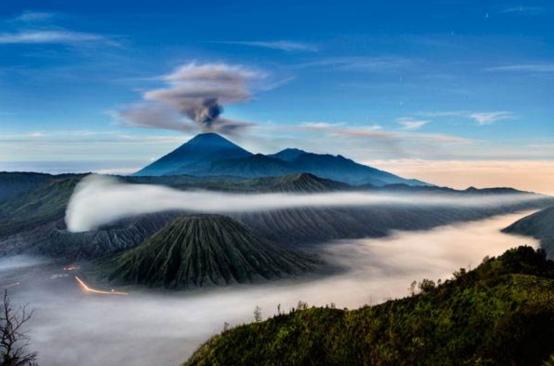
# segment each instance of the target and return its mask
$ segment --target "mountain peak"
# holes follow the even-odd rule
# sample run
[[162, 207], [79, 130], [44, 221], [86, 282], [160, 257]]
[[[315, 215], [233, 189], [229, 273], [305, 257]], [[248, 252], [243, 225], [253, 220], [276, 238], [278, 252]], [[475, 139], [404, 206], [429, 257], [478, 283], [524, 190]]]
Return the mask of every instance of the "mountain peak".
[[294, 160], [300, 156], [307, 153], [306, 151], [296, 148], [286, 148], [272, 155], [271, 156], [279, 159], [285, 161], [289, 162]]
[[349, 185], [331, 180], [322, 178], [312, 174], [303, 172], [304, 173], [297, 173], [284, 176], [277, 178], [277, 184], [273, 187], [279, 191], [290, 192], [323, 192], [344, 189], [348, 189]]
[[134, 175], [145, 176], [174, 175], [185, 174], [198, 169], [208, 166], [214, 161], [247, 157], [252, 155], [251, 153], [230, 141], [217, 133], [208, 132], [199, 134], [194, 137], [179, 147], [138, 172]]
[[210, 132], [202, 133], [198, 134], [188, 141], [181, 146], [185, 146], [190, 145], [188, 146], [203, 147], [233, 147], [240, 148], [240, 147], [224, 137], [216, 133]]
[[283, 153], [306, 153], [306, 151], [302, 150], [303, 149], [293, 148], [286, 148], [281, 151]]
[[228, 217], [219, 215], [192, 215], [178, 218], [138, 246], [115, 259], [115, 265], [110, 276], [111, 280], [127, 283], [180, 288], [235, 283], [246, 283], [262, 279], [271, 279], [300, 274], [315, 269], [317, 262], [311, 258], [295, 252], [281, 248], [256, 236], [242, 224]]

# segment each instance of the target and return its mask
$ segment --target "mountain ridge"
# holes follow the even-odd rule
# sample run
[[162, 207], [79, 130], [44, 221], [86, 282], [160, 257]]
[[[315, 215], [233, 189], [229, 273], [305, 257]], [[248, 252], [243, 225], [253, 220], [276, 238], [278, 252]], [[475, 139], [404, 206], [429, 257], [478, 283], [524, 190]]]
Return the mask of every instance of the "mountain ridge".
[[247, 157], [253, 154], [219, 135], [214, 133], [203, 133], [197, 135], [187, 142], [143, 168], [134, 174], [136, 176], [147, 176], [170, 175], [169, 172], [177, 172], [184, 174], [191, 169], [202, 169], [209, 165], [212, 161], [221, 159], [224, 155], [227, 159]]
[[[391, 230], [419, 230], [454, 222], [461, 222], [524, 209], [539, 209], [553, 204], [553, 198], [545, 197], [540, 200], [533, 200], [512, 205], [478, 209], [452, 208], [425, 208], [381, 207], [351, 208], [329, 207], [286, 209], [269, 212], [247, 213], [236, 213], [231, 216], [245, 225], [260, 237], [287, 246], [305, 245], [337, 239], [385, 236]], [[46, 254], [63, 252], [69, 257], [95, 256], [102, 253], [101, 248], [117, 249], [137, 245], [156, 228], [144, 225], [142, 220], [132, 225], [117, 223], [118, 227], [89, 233], [67, 233], [63, 222], [67, 205], [74, 188], [84, 175], [77, 174], [64, 176], [48, 176], [48, 181], [40, 184], [29, 191], [0, 201], [0, 255], [17, 254], [25, 252]], [[458, 191], [446, 188], [397, 186], [373, 187], [355, 187], [339, 182], [318, 177], [308, 173], [296, 173], [279, 177], [246, 178], [175, 176], [147, 177], [119, 177], [125, 182], [135, 184], [158, 184], [181, 190], [200, 189], [215, 191], [243, 193], [282, 192], [301, 193], [343, 191], [405, 192], [406, 194], [422, 192], [457, 195], [471, 195], [479, 192]], [[4, 173], [0, 178], [0, 187], [5, 179], [8, 183], [20, 178], [19, 173]], [[161, 217], [155, 217], [156, 226], [164, 223]], [[494, 194], [494, 190], [486, 189], [483, 194]], [[33, 181], [32, 173], [27, 173]], [[44, 179], [40, 175], [37, 180]]]
[[406, 179], [385, 171], [358, 163], [341, 155], [319, 154], [309, 152], [295, 148], [286, 148], [274, 154], [254, 154], [246, 150], [216, 133], [204, 133], [196, 136], [169, 153], [138, 171], [133, 176], [141, 176], [191, 175], [196, 176], [231, 176], [247, 178], [256, 178], [301, 173], [309, 173], [325, 179], [329, 179], [352, 185], [370, 185], [379, 187], [389, 184], [405, 184], [411, 186], [425, 186], [429, 184], [413, 179]]
[[540, 241], [540, 245], [546, 252], [549, 258], [554, 258], [554, 206], [550, 206], [539, 211], [533, 213], [518, 220], [502, 230], [503, 232], [529, 236], [536, 238]]

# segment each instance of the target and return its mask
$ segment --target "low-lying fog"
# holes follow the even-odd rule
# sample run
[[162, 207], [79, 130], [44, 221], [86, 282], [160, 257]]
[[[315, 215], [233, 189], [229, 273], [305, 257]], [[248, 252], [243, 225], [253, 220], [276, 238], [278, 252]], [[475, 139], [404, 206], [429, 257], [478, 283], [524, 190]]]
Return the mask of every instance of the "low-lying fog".
[[39, 364], [43, 366], [64, 365], [178, 365], [210, 336], [222, 330], [224, 323], [228, 321], [232, 325], [252, 321], [254, 308], [259, 304], [265, 317], [275, 313], [278, 305], [287, 310], [301, 300], [311, 305], [323, 305], [333, 303], [338, 307], [355, 307], [407, 295], [409, 285], [413, 280], [446, 278], [459, 267], [477, 266], [485, 255], [496, 255], [511, 247], [523, 244], [537, 245], [533, 239], [502, 234], [499, 230], [528, 213], [501, 216], [477, 222], [446, 226], [423, 232], [399, 232], [388, 238], [338, 241], [322, 246], [326, 260], [351, 268], [346, 272], [338, 275], [296, 283], [282, 281], [253, 286], [239, 286], [190, 292], [175, 292], [130, 290], [129, 296], [104, 296], [85, 294], [80, 291], [71, 273], [64, 272], [61, 265], [46, 264], [31, 258], [20, 258], [0, 261], [0, 287], [8, 287], [15, 304], [29, 303], [35, 311], [30, 326], [32, 349], [38, 352]]
[[70, 199], [66, 213], [66, 223], [69, 231], [78, 232], [93, 230], [117, 220], [138, 215], [175, 210], [183, 210], [191, 212], [216, 213], [263, 211], [302, 207], [365, 206], [377, 205], [430, 206], [475, 207], [499, 206], [541, 200], [544, 196], [522, 193], [516, 194], [458, 195], [439, 193], [413, 193], [409, 194], [360, 191], [341, 192], [305, 193], [252, 193], [248, 194], [219, 192], [200, 190], [179, 190], [159, 185], [145, 184], [131, 184], [122, 182], [112, 177], [89, 175], [80, 181]]

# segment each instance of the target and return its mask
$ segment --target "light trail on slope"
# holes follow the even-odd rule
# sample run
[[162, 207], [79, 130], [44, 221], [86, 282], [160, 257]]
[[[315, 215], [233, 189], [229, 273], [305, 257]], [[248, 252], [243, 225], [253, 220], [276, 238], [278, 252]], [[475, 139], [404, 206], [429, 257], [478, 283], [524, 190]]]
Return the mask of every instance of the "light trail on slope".
[[65, 271], [74, 271], [79, 269], [80, 267], [80, 266], [72, 264], [67, 266], [66, 266], [62, 269]]
[[102, 295], [114, 295], [125, 296], [129, 294], [126, 292], [116, 291], [112, 289], [111, 291], [107, 291], [99, 290], [91, 288], [82, 280], [77, 276], [75, 276], [75, 278], [83, 292], [88, 293]]

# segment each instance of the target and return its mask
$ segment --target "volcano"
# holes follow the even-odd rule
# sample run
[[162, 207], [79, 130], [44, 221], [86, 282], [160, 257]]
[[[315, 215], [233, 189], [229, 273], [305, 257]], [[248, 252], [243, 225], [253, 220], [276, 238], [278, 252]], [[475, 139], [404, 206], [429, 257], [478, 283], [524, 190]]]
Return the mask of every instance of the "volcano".
[[110, 279], [121, 283], [140, 284], [154, 287], [181, 288], [254, 282], [260, 280], [270, 280], [300, 274], [315, 269], [317, 261], [308, 256], [292, 250], [282, 248], [256, 236], [240, 223], [228, 217], [219, 215], [197, 215], [178, 218], [136, 248], [130, 250], [115, 258]]
[[249, 152], [216, 133], [204, 133], [196, 136], [173, 151], [135, 173], [136, 176], [151, 176], [174, 175], [180, 175], [208, 169], [213, 161], [228, 159], [238, 159], [248, 157], [254, 154]]
[[301, 173], [308, 173], [323, 178], [352, 185], [368, 185], [378, 187], [393, 184], [403, 184], [409, 186], [426, 186], [427, 184], [418, 180], [406, 179], [382, 170], [360, 164], [341, 155], [317, 154], [297, 149], [289, 148], [272, 155], [254, 154], [223, 137], [215, 133], [204, 133], [198, 135], [178, 148], [142, 169], [133, 175], [138, 176], [166, 176], [189, 175], [202, 177], [213, 176], [247, 178], [273, 177]]

